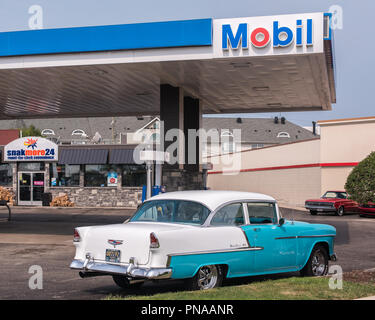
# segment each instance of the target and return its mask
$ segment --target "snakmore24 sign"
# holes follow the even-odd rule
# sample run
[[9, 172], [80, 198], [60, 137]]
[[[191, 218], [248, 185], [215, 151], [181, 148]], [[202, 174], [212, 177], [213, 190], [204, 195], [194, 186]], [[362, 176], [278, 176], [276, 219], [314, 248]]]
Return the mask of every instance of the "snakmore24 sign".
[[39, 137], [25, 137], [14, 140], [4, 147], [4, 162], [19, 161], [58, 161], [58, 145], [47, 139]]

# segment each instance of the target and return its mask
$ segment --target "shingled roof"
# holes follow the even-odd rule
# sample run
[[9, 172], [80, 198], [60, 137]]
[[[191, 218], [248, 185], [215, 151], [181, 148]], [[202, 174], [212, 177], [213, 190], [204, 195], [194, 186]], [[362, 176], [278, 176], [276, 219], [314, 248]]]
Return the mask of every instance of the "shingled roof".
[[[276, 124], [273, 118], [241, 118], [240, 122], [238, 118], [203, 117], [202, 125], [204, 129], [208, 130], [213, 128], [219, 130], [230, 129], [228, 130], [241, 129], [241, 139], [243, 143], [277, 144], [309, 139], [318, 137], [308, 130], [300, 126], [286, 120], [284, 125], [280, 120]], [[47, 129], [52, 129], [55, 133], [55, 137], [61, 140], [69, 140], [77, 138], [72, 135], [73, 130], [80, 129], [84, 131], [89, 137], [93, 137], [98, 131], [103, 139], [112, 139], [112, 117], [101, 117], [99, 118], [67, 118], [35, 119], [0, 120], [0, 129], [12, 129], [26, 127], [33, 125], [40, 130]], [[145, 116], [143, 117], [115, 117], [115, 131], [117, 134], [122, 133], [134, 132], [146, 125], [156, 117]], [[291, 138], [277, 137], [279, 132], [287, 132]]]
[[[319, 137], [313, 134], [312, 132], [300, 126], [286, 120], [284, 125], [279, 118], [277, 123], [275, 123], [273, 118], [239, 118], [203, 117], [203, 128], [207, 130], [213, 128], [221, 130], [226, 129], [232, 130], [233, 129], [241, 129], [241, 137], [242, 143], [276, 144], [292, 142]], [[278, 137], [279, 132], [285, 132], [289, 134], [290, 138], [284, 137]]]
[[[0, 121], [0, 129], [6, 129], [27, 127], [33, 125], [40, 130], [47, 129], [52, 129], [55, 133], [55, 137], [61, 140], [69, 140], [78, 138], [72, 135], [73, 130], [82, 129], [89, 137], [93, 137], [97, 131], [99, 132], [103, 139], [112, 139], [112, 117], [100, 117], [98, 118], [61, 118], [39, 119], [30, 119], [4, 120]], [[151, 116], [146, 116], [142, 117], [115, 117], [115, 131], [117, 134], [122, 133], [134, 132], [141, 128], [155, 118]]]

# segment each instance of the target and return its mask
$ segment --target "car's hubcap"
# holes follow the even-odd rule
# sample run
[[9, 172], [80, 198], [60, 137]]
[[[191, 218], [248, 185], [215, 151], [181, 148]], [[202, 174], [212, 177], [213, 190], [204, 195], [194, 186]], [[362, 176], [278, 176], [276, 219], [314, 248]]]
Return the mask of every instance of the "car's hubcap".
[[218, 271], [216, 266], [211, 265], [209, 266], [205, 266], [201, 268], [200, 269], [198, 273], [198, 285], [199, 289], [204, 290], [213, 288], [216, 284], [218, 279]]
[[326, 263], [324, 255], [319, 249], [318, 251], [316, 251], [312, 259], [312, 269], [313, 275], [317, 276], [321, 276], [325, 274], [326, 267]]

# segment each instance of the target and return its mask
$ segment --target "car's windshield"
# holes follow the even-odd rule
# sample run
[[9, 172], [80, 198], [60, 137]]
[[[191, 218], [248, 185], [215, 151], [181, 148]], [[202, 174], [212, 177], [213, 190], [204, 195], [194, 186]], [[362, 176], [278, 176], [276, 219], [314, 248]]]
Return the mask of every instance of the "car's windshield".
[[183, 200], [152, 200], [144, 203], [130, 220], [131, 222], [138, 221], [142, 221], [172, 223], [179, 223], [197, 225], [202, 225], [206, 220], [211, 211], [208, 208], [201, 204], [196, 202]]
[[345, 199], [347, 198], [347, 194], [343, 192], [335, 192], [329, 191], [325, 193], [322, 197], [323, 198], [334, 198]]

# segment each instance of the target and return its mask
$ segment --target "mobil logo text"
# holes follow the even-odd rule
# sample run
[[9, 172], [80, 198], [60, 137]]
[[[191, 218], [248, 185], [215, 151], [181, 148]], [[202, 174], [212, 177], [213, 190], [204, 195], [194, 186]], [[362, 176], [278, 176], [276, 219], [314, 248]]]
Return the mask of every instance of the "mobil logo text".
[[230, 24], [222, 24], [222, 49], [225, 50], [242, 48], [243, 49], [248, 49], [250, 44], [256, 48], [264, 48], [271, 45], [275, 48], [282, 47], [287, 47], [294, 43], [298, 47], [313, 45], [313, 20], [311, 19], [301, 20], [303, 19], [297, 19], [294, 27], [282, 25], [278, 20], [272, 22], [272, 28], [267, 28], [260, 26], [253, 26], [248, 23]]

